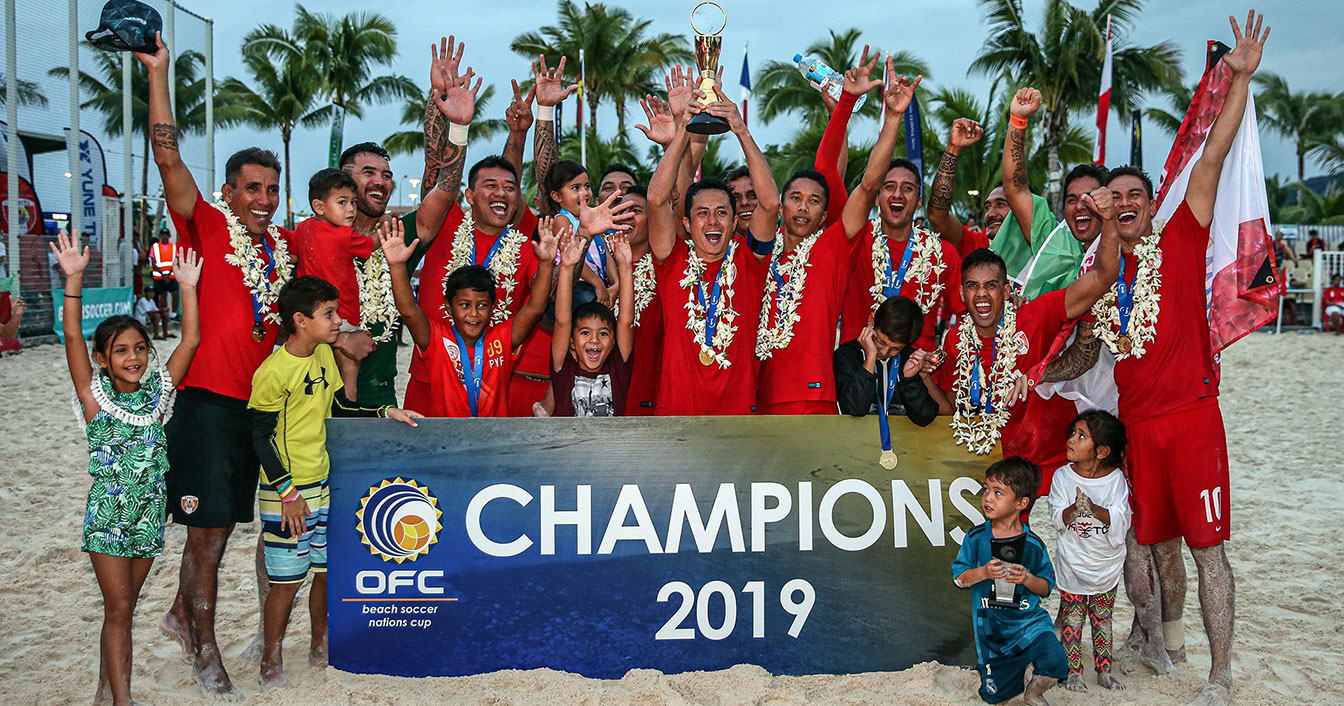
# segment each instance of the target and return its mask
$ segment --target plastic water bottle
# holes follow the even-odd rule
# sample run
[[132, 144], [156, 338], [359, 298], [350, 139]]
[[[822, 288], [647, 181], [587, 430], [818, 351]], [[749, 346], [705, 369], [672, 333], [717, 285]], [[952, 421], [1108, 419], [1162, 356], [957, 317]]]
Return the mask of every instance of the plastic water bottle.
[[[810, 56], [806, 57], [800, 54], [795, 54], [794, 61], [799, 72], [817, 88], [829, 94], [837, 103], [843, 94], [844, 77], [842, 73], [837, 72], [819, 58]], [[854, 108], [855, 112], [862, 107], [867, 98], [866, 94], [859, 97]]]

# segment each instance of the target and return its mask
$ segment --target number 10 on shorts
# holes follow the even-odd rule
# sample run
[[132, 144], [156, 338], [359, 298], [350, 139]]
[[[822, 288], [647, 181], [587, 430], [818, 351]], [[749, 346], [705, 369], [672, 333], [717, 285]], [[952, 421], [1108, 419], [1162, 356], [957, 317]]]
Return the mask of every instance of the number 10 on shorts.
[[[666, 603], [680, 597], [680, 602], [673, 614], [656, 633], [655, 640], [687, 640], [696, 638], [697, 634], [711, 640], [724, 640], [733, 633], [737, 622], [737, 596], [730, 584], [715, 579], [703, 585], [698, 592], [685, 582], [673, 581], [663, 585], [657, 595], [657, 602]], [[798, 637], [815, 603], [816, 595], [814, 587], [807, 580], [796, 578], [785, 583], [779, 593], [780, 606], [794, 618], [787, 632], [792, 637]], [[752, 638], [765, 638], [765, 604], [766, 586], [764, 581], [748, 581], [740, 591], [752, 597]], [[722, 613], [711, 611], [711, 601], [716, 595], [722, 600]], [[695, 613], [695, 627], [682, 626], [693, 609]]]
[[1206, 520], [1210, 525], [1222, 519], [1222, 500], [1223, 488], [1220, 486], [1209, 489], [1205, 489], [1200, 492], [1200, 497], [1203, 502], [1206, 515]]

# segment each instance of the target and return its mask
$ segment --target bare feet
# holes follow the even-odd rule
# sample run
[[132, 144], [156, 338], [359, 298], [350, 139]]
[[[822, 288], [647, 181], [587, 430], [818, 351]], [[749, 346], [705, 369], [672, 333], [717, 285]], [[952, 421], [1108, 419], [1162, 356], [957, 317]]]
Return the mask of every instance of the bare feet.
[[1062, 685], [1066, 689], [1075, 692], [1083, 693], [1087, 691], [1087, 687], [1083, 679], [1081, 674], [1070, 674]]
[[1170, 660], [1173, 664], [1180, 663], [1184, 663], [1188, 661], [1187, 658], [1185, 648], [1183, 647], [1177, 650], [1165, 650]]
[[1059, 680], [1039, 675], [1033, 675], [1031, 679], [1026, 686], [1023, 697], [1024, 704], [1028, 706], [1049, 706], [1048, 701], [1043, 697], [1044, 692], [1056, 684]]
[[178, 643], [182, 650], [182, 661], [187, 664], [192, 664], [192, 647], [190, 634], [187, 629], [185, 620], [170, 610], [162, 618], [159, 624], [161, 632]]
[[1127, 688], [1120, 682], [1109, 672], [1104, 672], [1097, 675], [1098, 684], [1104, 688], [1111, 690], [1124, 690]]
[[110, 684], [104, 681], [100, 681], [98, 688], [95, 693], [94, 706], [112, 706], [114, 699], [111, 690]]
[[322, 669], [328, 667], [328, 647], [325, 641], [320, 644], [311, 645], [308, 660], [310, 666], [318, 669]]
[[277, 665], [273, 668], [268, 668], [264, 666], [261, 671], [261, 686], [263, 691], [278, 689], [284, 689], [291, 688], [292, 685], [284, 674], [283, 667]]
[[[1143, 645], [1135, 654], [1136, 659], [1142, 664], [1150, 669], [1157, 675], [1174, 677], [1179, 675], [1179, 671], [1174, 665], [1168, 650], [1155, 648], [1150, 645]], [[1184, 661], [1184, 649], [1179, 651], [1181, 657], [1180, 661]]]
[[1220, 684], [1212, 683], [1208, 683], [1198, 697], [1189, 704], [1189, 706], [1227, 706], [1229, 699], [1229, 691], [1227, 687]]
[[211, 646], [201, 650], [201, 654], [196, 659], [193, 664], [193, 670], [202, 691], [206, 696], [219, 697], [232, 701], [240, 701], [244, 698], [233, 686], [229, 677], [222, 664], [217, 648]]

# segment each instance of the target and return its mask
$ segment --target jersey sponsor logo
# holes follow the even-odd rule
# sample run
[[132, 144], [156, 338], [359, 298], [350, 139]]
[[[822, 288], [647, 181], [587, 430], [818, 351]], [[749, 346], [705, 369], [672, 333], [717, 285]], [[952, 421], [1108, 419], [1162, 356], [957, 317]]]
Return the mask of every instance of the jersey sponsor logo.
[[305, 395], [312, 396], [316, 385], [321, 382], [324, 390], [328, 388], [329, 384], [325, 376], [325, 367], [320, 365], [319, 372], [319, 376], [315, 379], [311, 377], [309, 373], [305, 372], [304, 380], [305, 390]]
[[383, 561], [400, 563], [415, 560], [429, 551], [438, 540], [438, 535], [442, 528], [437, 498], [427, 486], [418, 484], [415, 480], [396, 477], [371, 487], [361, 500], [360, 507], [355, 513], [362, 544], [369, 547], [370, 553], [379, 556]]
[[1014, 340], [1018, 349], [1018, 356], [1025, 355], [1029, 352], [1030, 348], [1029, 340], [1025, 332], [1021, 331], [1017, 331], [1014, 337]]
[[199, 508], [199, 497], [192, 495], [184, 495], [180, 501], [180, 506], [184, 513], [189, 515], [194, 513]]

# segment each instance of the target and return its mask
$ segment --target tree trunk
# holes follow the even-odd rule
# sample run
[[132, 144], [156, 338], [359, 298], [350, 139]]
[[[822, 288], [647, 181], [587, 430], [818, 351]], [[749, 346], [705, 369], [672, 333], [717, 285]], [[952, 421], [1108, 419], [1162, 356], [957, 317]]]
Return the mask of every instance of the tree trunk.
[[291, 182], [292, 173], [290, 161], [290, 150], [291, 128], [286, 127], [282, 129], [283, 154], [284, 162], [283, 166], [285, 179], [286, 207], [286, 228], [290, 230], [294, 230], [294, 215]]
[[1296, 146], [1297, 168], [1298, 181], [1301, 186], [1297, 191], [1297, 204], [1299, 207], [1304, 205], [1304, 192], [1305, 187], [1304, 172], [1304, 148], [1303, 141], [1299, 138]]
[[615, 103], [616, 116], [618, 123], [618, 128], [617, 137], [622, 138], [626, 135], [626, 115], [625, 106], [622, 101], [617, 100]]
[[[142, 196], [147, 196], [148, 188], [147, 184], [148, 178], [148, 164], [150, 160], [151, 151], [148, 131], [146, 131], [143, 142], [144, 154], [144, 158], [142, 164]], [[139, 235], [145, 238], [144, 245], [147, 249], [149, 238], [146, 234], [149, 232], [148, 217], [148, 203], [142, 199], [142, 205], [139, 222]], [[133, 239], [133, 242], [141, 242], [141, 241]]]
[[[1065, 111], [1050, 111], [1047, 116], [1045, 137], [1048, 155], [1048, 172], [1046, 184], [1046, 196], [1051, 209], [1057, 217], [1062, 217], [1063, 209], [1062, 178], [1062, 167], [1059, 154], [1059, 147], [1066, 122], [1067, 115]], [[1022, 157], [1026, 160], [1026, 154]]]
[[598, 103], [595, 95], [585, 90], [585, 99], [588, 104], [587, 106], [589, 114], [589, 122], [584, 129], [591, 129], [596, 136], [596, 119]]

